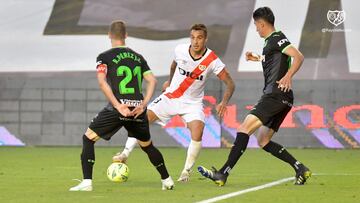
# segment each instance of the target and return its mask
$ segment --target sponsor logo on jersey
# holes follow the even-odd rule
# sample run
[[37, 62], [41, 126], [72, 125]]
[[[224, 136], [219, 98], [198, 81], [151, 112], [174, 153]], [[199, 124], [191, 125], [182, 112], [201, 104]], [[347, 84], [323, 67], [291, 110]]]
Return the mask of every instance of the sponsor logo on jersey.
[[279, 41], [278, 42], [278, 46], [281, 47], [285, 42], [289, 42], [288, 39], [285, 38]]
[[[193, 72], [187, 71], [179, 67], [178, 66], [179, 72], [180, 74], [186, 76], [186, 77], [190, 77], [190, 78], [202, 81], [203, 79], [203, 75], [199, 75]], [[200, 64], [199, 68], [200, 70], [200, 66], [201, 66]], [[206, 66], [205, 67], [206, 69]]]
[[136, 107], [141, 105], [142, 101], [143, 100], [134, 100], [124, 99], [120, 99], [120, 103], [123, 104], [127, 104], [125, 105]]

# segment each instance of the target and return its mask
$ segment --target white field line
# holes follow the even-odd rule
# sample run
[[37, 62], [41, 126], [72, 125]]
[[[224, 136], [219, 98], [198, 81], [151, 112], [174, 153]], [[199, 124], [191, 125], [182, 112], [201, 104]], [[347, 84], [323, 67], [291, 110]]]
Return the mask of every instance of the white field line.
[[[208, 199], [197, 202], [198, 203], [211, 203], [219, 201], [230, 198], [232, 197], [241, 195], [247, 193], [256, 191], [267, 188], [271, 187], [290, 181], [296, 179], [293, 177], [289, 177], [265, 184], [243, 190], [238, 191], [222, 195], [218, 196]], [[342, 173], [314, 173], [311, 175], [316, 176], [359, 176], [360, 174]]]
[[290, 177], [282, 179], [276, 181], [250, 188], [247, 189], [234, 192], [223, 195], [217, 196], [216, 197], [201, 201], [197, 202], [200, 203], [210, 203], [215, 202], [226, 199], [236, 196], [251, 192], [256, 191], [267, 188], [284, 183], [296, 179], [293, 177]]

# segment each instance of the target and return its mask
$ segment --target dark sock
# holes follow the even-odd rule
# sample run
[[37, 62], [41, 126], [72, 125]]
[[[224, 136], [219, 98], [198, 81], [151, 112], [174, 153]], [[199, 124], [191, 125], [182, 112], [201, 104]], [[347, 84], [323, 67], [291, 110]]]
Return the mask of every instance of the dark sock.
[[81, 156], [81, 161], [83, 174], [83, 178], [86, 179], [92, 179], [93, 166], [95, 162], [95, 158], [94, 145], [95, 142], [87, 138], [87, 136], [83, 135], [83, 146]]
[[147, 153], [148, 156], [151, 162], [156, 169], [157, 169], [161, 176], [161, 179], [165, 179], [169, 177], [169, 175], [165, 165], [163, 157], [161, 153], [158, 149], [154, 147], [152, 143], [149, 146], [145, 147], [141, 147], [144, 152]]
[[270, 153], [274, 156], [285, 162], [289, 163], [294, 169], [296, 171], [298, 170], [300, 165], [303, 165], [293, 157], [284, 147], [279, 144], [272, 141], [271, 140], [268, 144], [263, 147], [264, 150]]
[[249, 136], [245, 133], [238, 132], [234, 143], [234, 147], [233, 145], [229, 154], [228, 159], [221, 169], [219, 171], [224, 174], [227, 175], [228, 175], [230, 171], [235, 165], [241, 156], [245, 151], [246, 150], [249, 139]]

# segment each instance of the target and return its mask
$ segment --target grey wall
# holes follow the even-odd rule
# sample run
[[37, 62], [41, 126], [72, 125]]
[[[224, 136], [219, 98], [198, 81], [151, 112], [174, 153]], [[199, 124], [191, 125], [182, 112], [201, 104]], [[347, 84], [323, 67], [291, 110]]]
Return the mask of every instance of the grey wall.
[[[95, 73], [91, 72], [75, 72], [73, 73], [12, 73], [0, 75], [0, 126], [5, 126], [10, 132], [29, 145], [80, 145], [82, 136], [92, 118], [107, 103], [103, 94], [98, 88]], [[360, 98], [360, 81], [320, 81], [296, 80], [294, 84], [295, 96], [295, 105], [310, 104], [316, 104], [324, 107], [326, 113], [330, 114], [339, 107], [346, 105], [359, 104]], [[237, 104], [237, 120], [241, 121], [247, 113], [245, 106], [255, 104], [260, 96], [263, 84], [263, 80], [236, 80], [236, 90], [230, 103]], [[287, 146], [298, 147], [323, 147], [310, 134], [308, 130], [301, 126], [295, 129], [282, 129], [275, 138]], [[158, 146], [180, 146], [177, 142], [170, 138], [162, 128], [157, 125], [151, 125], [152, 136]], [[208, 81], [206, 89], [206, 95], [211, 95], [220, 100], [223, 93], [222, 83], [216, 79]], [[121, 136], [114, 136], [111, 142], [100, 141], [99, 145], [122, 145], [126, 138], [127, 133], [123, 130], [117, 133]], [[160, 94], [159, 88], [166, 77], [158, 78], [159, 82], [155, 96]], [[222, 135], [231, 142], [233, 138], [223, 131]], [[345, 141], [339, 138], [340, 142], [347, 146]], [[360, 112], [355, 112], [359, 116]]]

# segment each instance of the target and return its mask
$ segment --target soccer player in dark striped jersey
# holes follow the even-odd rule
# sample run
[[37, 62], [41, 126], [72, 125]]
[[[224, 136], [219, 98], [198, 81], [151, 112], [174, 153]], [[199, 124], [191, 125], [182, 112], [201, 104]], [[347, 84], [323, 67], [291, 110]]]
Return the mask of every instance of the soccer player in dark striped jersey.
[[199, 172], [204, 176], [212, 180], [217, 184], [221, 186], [225, 184], [230, 171], [234, 166], [246, 149], [249, 140], [249, 136], [259, 129], [258, 136], [258, 143], [260, 147], [274, 156], [287, 163], [295, 169], [295, 184], [300, 185], [304, 184], [311, 175], [311, 171], [303, 164], [298, 161], [281, 145], [271, 140], [275, 132], [277, 132], [281, 124], [292, 107], [293, 103], [292, 78], [301, 66], [304, 58], [298, 49], [293, 46], [284, 34], [280, 31], [276, 31], [274, 26], [275, 18], [270, 8], [266, 7], [260, 7], [253, 13], [253, 17], [257, 31], [261, 37], [265, 39], [262, 56], [249, 52], [246, 53], [246, 60], [262, 62], [264, 78], [265, 79], [262, 97], [246, 117], [244, 121], [237, 131], [237, 135], [233, 146], [226, 162], [218, 172], [214, 167], [212, 171], [202, 166], [198, 167]]
[[[166, 168], [163, 157], [159, 150], [154, 147], [150, 138], [149, 125], [146, 113], [146, 107], [154, 92], [156, 84], [156, 79], [152, 73], [146, 61], [142, 56], [125, 45], [125, 40], [127, 36], [125, 23], [121, 21], [115, 21], [110, 25], [109, 36], [113, 48], [100, 54], [97, 59], [97, 77], [100, 88], [107, 98], [109, 103], [91, 122], [87, 130], [83, 136], [83, 147], [81, 155], [81, 160], [83, 175], [83, 179], [81, 183], [74, 187], [70, 188], [70, 191], [92, 191], [92, 176], [95, 159], [94, 145], [97, 140], [102, 139], [109, 140], [119, 129], [123, 127], [129, 132], [129, 136], [136, 138], [141, 148], [148, 156], [151, 162], [158, 171], [161, 177], [162, 187], [163, 190], [173, 189], [174, 183]], [[145, 96], [142, 93], [142, 84], [143, 78], [146, 82], [147, 86]]]

